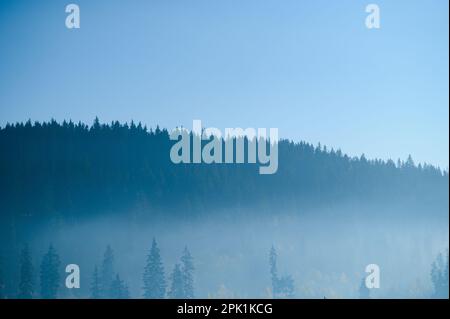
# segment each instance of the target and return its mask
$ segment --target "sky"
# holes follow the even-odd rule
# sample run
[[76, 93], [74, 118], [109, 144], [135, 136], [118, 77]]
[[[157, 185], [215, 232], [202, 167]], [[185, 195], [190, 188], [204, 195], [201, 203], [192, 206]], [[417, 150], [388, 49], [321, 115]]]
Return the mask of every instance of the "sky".
[[[180, 125], [191, 129], [193, 119], [200, 119], [205, 127], [278, 128], [281, 137], [315, 144], [319, 142], [354, 156], [365, 154], [367, 158], [406, 159], [410, 153], [416, 162], [427, 162], [448, 170], [449, 162], [449, 35], [448, 0], [333, 1], [262, 0], [98, 0], [44, 1], [0, 0], [0, 126], [18, 121], [74, 120], [90, 124], [97, 115], [102, 122], [135, 120], [154, 128], [157, 124], [170, 129]], [[65, 25], [66, 15], [65, 8], [70, 2], [80, 6], [81, 29], [68, 29]], [[366, 29], [366, 5], [376, 3], [380, 7], [381, 29]]]

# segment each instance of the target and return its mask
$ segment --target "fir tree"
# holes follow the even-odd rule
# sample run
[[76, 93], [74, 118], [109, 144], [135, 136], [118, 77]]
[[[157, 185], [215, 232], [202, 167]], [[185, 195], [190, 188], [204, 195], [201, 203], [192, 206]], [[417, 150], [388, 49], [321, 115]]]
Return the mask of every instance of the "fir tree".
[[446, 260], [446, 261], [444, 265], [443, 276], [444, 290], [446, 294], [446, 297], [448, 300], [449, 296], [449, 252], [447, 249]]
[[180, 299], [185, 298], [184, 293], [184, 285], [183, 274], [181, 270], [180, 264], [176, 264], [172, 273], [170, 277], [171, 283], [170, 289], [168, 293], [169, 298], [178, 299]]
[[447, 299], [449, 295], [449, 255], [447, 250], [447, 252], [445, 260], [442, 254], [443, 253], [439, 253], [436, 259], [432, 264], [431, 277], [432, 282], [434, 289], [433, 298]]
[[143, 276], [144, 290], [144, 297], [156, 299], [157, 298], [164, 298], [165, 296], [166, 285], [163, 265], [161, 260], [160, 251], [158, 247], [155, 239], [153, 239], [152, 244], [149, 255], [147, 256], [147, 260]]
[[274, 297], [276, 296], [278, 283], [277, 264], [277, 254], [275, 248], [272, 246], [270, 251], [269, 258], [270, 272], [271, 276], [272, 288], [272, 293]]
[[105, 252], [101, 268], [100, 279], [100, 298], [107, 298], [111, 297], [111, 286], [114, 279], [114, 256], [112, 248], [108, 245]]
[[187, 247], [185, 247], [181, 258], [182, 266], [181, 268], [183, 280], [183, 284], [184, 298], [194, 298], [194, 285], [193, 274], [194, 270], [193, 259]]
[[100, 277], [99, 279], [98, 269], [97, 266], [95, 266], [92, 278], [92, 281], [90, 289], [91, 293], [91, 299], [99, 299], [101, 296]]
[[114, 280], [112, 281], [110, 291], [111, 291], [110, 298], [115, 299], [128, 299], [129, 297], [129, 291], [127, 285], [123, 282], [125, 281], [121, 280], [119, 275], [117, 274]]
[[271, 274], [272, 288], [273, 298], [294, 298], [294, 282], [293, 278], [289, 275], [284, 275], [286, 276], [279, 277], [277, 271], [277, 254], [275, 249], [272, 245], [269, 256], [270, 274]]
[[18, 299], [29, 299], [33, 298], [34, 292], [34, 286], [33, 269], [31, 257], [28, 245], [25, 245], [21, 252], [20, 261], [20, 273], [19, 290]]
[[56, 299], [60, 283], [60, 276], [59, 271], [60, 263], [59, 256], [51, 244], [48, 251], [44, 256], [42, 260], [40, 271], [40, 277], [41, 297], [44, 299]]

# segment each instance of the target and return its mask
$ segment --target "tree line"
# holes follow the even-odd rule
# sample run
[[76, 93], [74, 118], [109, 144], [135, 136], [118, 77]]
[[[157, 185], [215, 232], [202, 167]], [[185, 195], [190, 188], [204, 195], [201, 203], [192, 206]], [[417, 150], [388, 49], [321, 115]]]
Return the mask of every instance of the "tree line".
[[137, 221], [163, 219], [190, 220], [221, 213], [238, 216], [244, 212], [255, 212], [259, 215], [279, 214], [285, 211], [300, 213], [320, 207], [332, 208], [349, 201], [372, 207], [382, 213], [386, 207], [403, 207], [396, 214], [448, 217], [448, 199], [449, 185], [448, 172], [431, 165], [421, 163], [416, 164], [410, 156], [404, 161], [368, 159], [363, 155], [351, 157], [339, 150], [309, 143], [284, 140], [279, 141], [279, 167], [276, 174], [260, 176], [257, 165], [247, 163], [230, 165], [212, 164], [173, 164], [170, 159], [170, 149], [176, 141], [170, 141], [168, 131], [157, 126], [155, 130], [139, 123], [121, 123], [115, 121], [107, 125], [95, 119], [92, 125], [68, 121], [32, 122], [9, 124], [0, 128], [0, 240], [11, 244], [0, 248], [0, 254], [10, 255], [23, 242], [27, 242], [35, 232], [46, 226], [57, 228], [63, 223], [70, 224], [96, 217], [127, 216]]
[[[157, 241], [153, 239], [146, 261], [142, 278], [142, 298], [159, 299], [166, 298], [185, 299], [194, 298], [194, 269], [193, 257], [186, 246], [183, 251], [179, 262], [175, 264], [167, 280]], [[42, 258], [39, 270], [39, 288], [36, 284], [36, 271], [33, 264], [29, 246], [25, 245], [21, 251], [19, 263], [19, 281], [17, 285], [18, 294], [9, 296], [9, 298], [26, 299], [38, 298], [43, 299], [53, 299], [58, 298], [62, 284], [61, 264], [59, 255], [54, 247], [50, 245], [47, 252]], [[89, 298], [96, 299], [126, 299], [131, 298], [127, 283], [115, 271], [115, 259], [113, 249], [108, 245], [103, 255], [103, 259], [100, 267], [95, 266], [91, 277]], [[0, 299], [7, 298], [1, 264], [0, 265]]]
[[[392, 203], [406, 201], [413, 207], [425, 207], [441, 214], [448, 212], [448, 172], [424, 163], [416, 164], [410, 156], [404, 161], [368, 159], [364, 155], [351, 157], [339, 150], [309, 143], [284, 140], [279, 141], [279, 168], [277, 174], [262, 176], [258, 175], [258, 166], [248, 163], [231, 165], [211, 164], [173, 164], [170, 159], [170, 149], [175, 142], [170, 140], [168, 130], [158, 128], [150, 129], [139, 123], [118, 123], [102, 124], [97, 118], [91, 126], [81, 123], [49, 121], [8, 124], [0, 129], [0, 200], [2, 204], [0, 218], [4, 236], [8, 236], [24, 223], [55, 219], [75, 220], [88, 216], [103, 214], [107, 211], [120, 213], [139, 210], [144, 211], [146, 217], [154, 216], [163, 210], [165, 215], [180, 218], [212, 213], [213, 208], [250, 207], [265, 211], [278, 211], [280, 200], [300, 211], [317, 205], [333, 205], [337, 202], [350, 199], [366, 203]], [[211, 184], [216, 191], [211, 191]]]
[[[167, 282], [159, 248], [154, 238], [146, 260], [142, 280], [142, 297], [149, 299], [161, 299], [165, 298], [184, 299], [195, 298], [194, 291], [194, 265], [192, 256], [186, 246], [183, 251], [180, 262], [175, 264]], [[21, 252], [19, 265], [20, 271], [20, 277], [18, 285], [18, 295], [7, 297], [0, 259], [0, 299], [8, 298], [29, 299], [35, 298], [50, 299], [58, 298], [58, 292], [61, 287], [60, 262], [59, 256], [52, 244], [42, 259], [39, 275], [40, 281], [40, 289], [38, 294], [35, 290], [34, 270], [29, 247], [25, 245]], [[108, 245], [104, 253], [100, 269], [95, 265], [90, 284], [90, 299], [130, 299], [130, 293], [127, 285], [114, 270], [114, 254], [112, 248]], [[440, 252], [431, 266], [430, 278], [433, 286], [432, 298], [446, 299], [449, 295], [449, 255], [448, 251], [444, 254]], [[269, 253], [269, 269], [272, 287], [272, 298], [295, 298], [295, 293], [294, 281], [291, 275], [279, 275], [277, 267], [277, 253], [273, 245]], [[371, 297], [370, 290], [366, 287], [365, 278], [362, 278], [358, 291], [359, 299], [367, 299]]]

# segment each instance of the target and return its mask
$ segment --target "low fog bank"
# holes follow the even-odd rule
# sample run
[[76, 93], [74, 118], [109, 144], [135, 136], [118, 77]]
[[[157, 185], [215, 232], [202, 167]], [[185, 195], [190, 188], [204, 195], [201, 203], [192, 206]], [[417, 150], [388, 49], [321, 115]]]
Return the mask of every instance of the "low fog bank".
[[[159, 245], [167, 279], [174, 266], [178, 262], [184, 247], [188, 247], [194, 259], [195, 273], [195, 298], [225, 298], [229, 297], [246, 298], [271, 298], [271, 279], [269, 269], [269, 249], [274, 246], [278, 254], [278, 269], [280, 274], [290, 274], [295, 282], [295, 298], [357, 298], [366, 265], [373, 263], [379, 265], [381, 272], [381, 288], [371, 290], [371, 298], [429, 298], [433, 292], [430, 274], [432, 264], [439, 252], [445, 252], [449, 245], [448, 217], [431, 218], [424, 213], [422, 217], [406, 218], [407, 214], [397, 214], [393, 211], [384, 210], [381, 216], [378, 210], [367, 211], [362, 214], [347, 207], [331, 209], [300, 214], [292, 212], [259, 215], [254, 212], [239, 214], [214, 214], [214, 218], [199, 218], [191, 221], [161, 220], [149, 220], [141, 223], [126, 217], [98, 218], [68, 225], [61, 224], [36, 230], [28, 239], [32, 252], [36, 271], [49, 245], [53, 244], [61, 258], [62, 266], [73, 262], [81, 267], [81, 288], [69, 290], [62, 286], [60, 293], [62, 298], [88, 297], [94, 266], [100, 267], [106, 246], [111, 245], [115, 258], [115, 270], [128, 285], [132, 298], [142, 298], [142, 279], [146, 258], [154, 237]], [[18, 280], [18, 255], [8, 259], [11, 281]]]

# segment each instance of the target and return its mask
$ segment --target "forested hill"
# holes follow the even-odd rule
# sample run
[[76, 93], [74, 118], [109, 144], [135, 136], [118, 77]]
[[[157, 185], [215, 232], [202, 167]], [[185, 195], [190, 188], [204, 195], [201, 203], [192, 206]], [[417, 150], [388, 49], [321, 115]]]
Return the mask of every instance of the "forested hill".
[[148, 217], [159, 212], [175, 215], [204, 214], [236, 207], [246, 207], [253, 211], [281, 212], [286, 209], [299, 211], [313, 207], [330, 206], [350, 200], [368, 204], [385, 205], [406, 203], [428, 214], [448, 214], [448, 173], [428, 165], [415, 165], [411, 158], [403, 162], [369, 160], [364, 157], [350, 157], [339, 151], [302, 142], [296, 143], [284, 140], [279, 143], [279, 168], [277, 173], [272, 175], [258, 175], [259, 164], [173, 164], [170, 160], [169, 151], [174, 142], [169, 139], [167, 130], [152, 130], [140, 125], [115, 122], [108, 125], [100, 124], [97, 119], [92, 126], [73, 122], [23, 123], [8, 125], [0, 129], [0, 197], [2, 218], [11, 220], [23, 218], [42, 219], [51, 217], [74, 218], [105, 214], [126, 214], [131, 211]]

